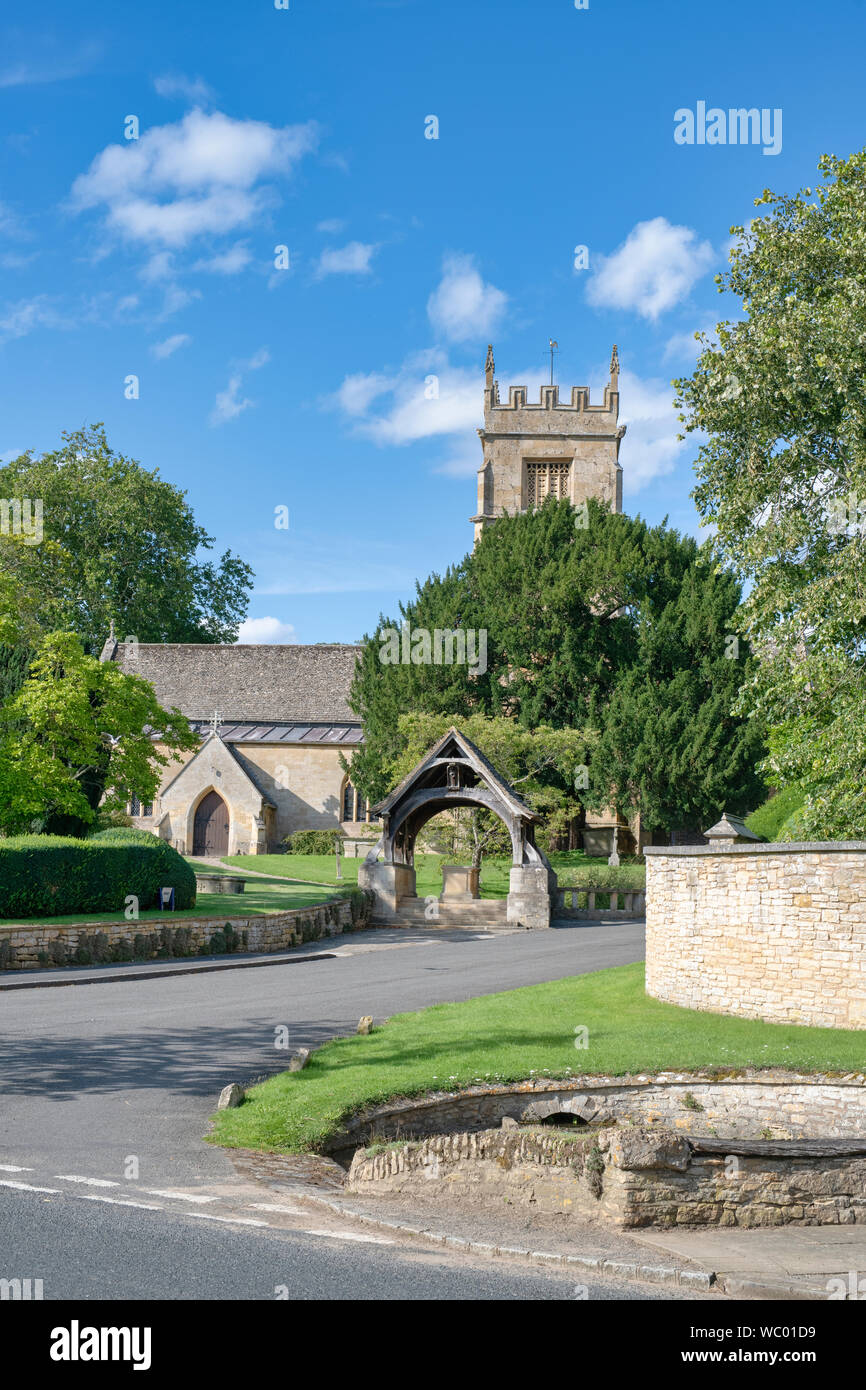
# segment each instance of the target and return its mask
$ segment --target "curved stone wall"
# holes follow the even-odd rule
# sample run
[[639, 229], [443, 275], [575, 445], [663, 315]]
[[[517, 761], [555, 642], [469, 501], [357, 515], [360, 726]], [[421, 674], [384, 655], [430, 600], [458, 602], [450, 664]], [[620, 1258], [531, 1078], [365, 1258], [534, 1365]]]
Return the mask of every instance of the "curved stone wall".
[[352, 1117], [328, 1145], [329, 1151], [339, 1153], [376, 1140], [413, 1139], [451, 1132], [475, 1132], [497, 1127], [506, 1116], [522, 1122], [545, 1119], [562, 1112], [590, 1123], [607, 1119], [662, 1125], [683, 1133], [725, 1139], [840, 1139], [866, 1137], [866, 1074], [856, 1073], [841, 1077], [770, 1071], [744, 1071], [724, 1078], [703, 1073], [663, 1073], [626, 1077], [594, 1076], [565, 1081], [534, 1081], [470, 1089], [393, 1102]]
[[866, 1028], [866, 843], [860, 842], [786, 844], [743, 844], [647, 848], [646, 987], [648, 994], [684, 1007], [769, 1021], [851, 1029]]

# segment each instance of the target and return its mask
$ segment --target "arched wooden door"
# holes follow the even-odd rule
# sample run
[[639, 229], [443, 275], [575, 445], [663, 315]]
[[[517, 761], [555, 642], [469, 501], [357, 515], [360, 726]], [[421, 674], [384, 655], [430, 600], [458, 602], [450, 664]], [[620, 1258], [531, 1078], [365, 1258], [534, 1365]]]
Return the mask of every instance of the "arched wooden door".
[[229, 813], [225, 802], [213, 789], [203, 799], [197, 809], [194, 823], [193, 854], [218, 857], [228, 854]]

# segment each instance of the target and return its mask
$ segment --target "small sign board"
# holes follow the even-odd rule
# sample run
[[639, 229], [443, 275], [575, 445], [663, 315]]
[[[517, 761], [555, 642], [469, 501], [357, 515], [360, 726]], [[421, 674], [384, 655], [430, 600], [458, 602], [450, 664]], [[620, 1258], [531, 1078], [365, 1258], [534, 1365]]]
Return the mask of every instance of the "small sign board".
[[175, 887], [162, 887], [159, 891], [159, 902], [160, 910], [175, 910]]

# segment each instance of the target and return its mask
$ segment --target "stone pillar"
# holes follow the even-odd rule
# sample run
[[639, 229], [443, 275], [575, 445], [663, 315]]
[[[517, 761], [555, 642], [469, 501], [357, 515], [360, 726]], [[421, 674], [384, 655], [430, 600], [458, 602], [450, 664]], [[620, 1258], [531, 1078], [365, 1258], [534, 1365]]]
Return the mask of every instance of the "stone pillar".
[[402, 898], [416, 898], [416, 876], [414, 868], [403, 864], [364, 861], [358, 868], [358, 887], [374, 891], [375, 899], [370, 921], [379, 924], [388, 923], [399, 919], [399, 905]]
[[551, 907], [548, 868], [541, 865], [511, 867], [507, 905], [507, 923], [528, 929], [549, 928], [551, 918]]

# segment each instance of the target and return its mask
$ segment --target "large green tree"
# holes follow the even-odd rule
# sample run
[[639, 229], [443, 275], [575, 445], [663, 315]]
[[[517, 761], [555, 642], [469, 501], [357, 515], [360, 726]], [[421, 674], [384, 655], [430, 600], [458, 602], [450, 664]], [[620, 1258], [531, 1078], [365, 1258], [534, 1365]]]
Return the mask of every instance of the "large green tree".
[[738, 625], [760, 655], [736, 708], [770, 726], [768, 774], [777, 785], [800, 783], [808, 793], [797, 834], [814, 838], [866, 837], [866, 391], [866, 150], [844, 160], [827, 155], [820, 160], [820, 185], [788, 196], [765, 191], [755, 204], [769, 210], [736, 229], [729, 271], [718, 277], [719, 288], [740, 300], [740, 317], [720, 323], [713, 338], [705, 337], [694, 375], [677, 383], [686, 429], [707, 436], [698, 449], [696, 502], [702, 517], [716, 528], [718, 553], [750, 584]]
[[152, 686], [140, 677], [123, 673], [117, 665], [86, 654], [78, 638], [72, 633], [51, 633], [43, 642], [20, 689], [0, 707], [0, 829], [13, 834], [35, 829], [82, 835], [95, 819], [100, 800], [104, 810], [122, 810], [131, 795], [152, 802], [169, 757], [156, 747], [157, 742], [172, 752], [197, 749], [199, 740], [178, 710], [165, 711], [157, 702]]
[[[726, 807], [743, 811], [763, 800], [763, 787], [753, 768], [760, 749], [760, 724], [728, 715], [725, 704], [746, 677], [748, 654], [745, 642], [738, 651], [728, 640], [740, 590], [730, 576], [720, 575], [695, 542], [662, 525], [654, 528], [590, 501], [585, 515], [552, 498], [538, 511], [502, 518], [486, 528], [475, 550], [443, 577], [433, 575], [394, 621], [381, 618], [376, 633], [366, 638], [350, 701], [364, 723], [366, 744], [353, 758], [352, 779], [373, 800], [387, 792], [394, 762], [402, 753], [398, 720], [410, 710], [449, 715], [458, 722], [477, 713], [508, 718], [519, 726], [591, 731], [601, 742], [590, 752], [588, 782], [578, 790], [581, 805], [633, 807], [643, 796], [652, 824], [691, 827]], [[486, 664], [439, 664], [411, 660], [411, 633], [439, 628], [486, 633]], [[410, 661], [390, 662], [382, 634], [407, 625]]]
[[101, 424], [66, 433], [60, 448], [37, 457], [27, 452], [0, 468], [0, 497], [41, 503], [43, 536], [37, 542], [9, 532], [0, 536], [0, 640], [8, 641], [7, 617], [13, 598], [20, 616], [19, 634], [25, 641], [54, 630], [75, 631], [88, 650], [99, 650], [113, 621], [119, 636], [135, 635], [140, 642], [234, 642], [247, 609], [253, 571], [229, 550], [215, 563], [201, 557], [214, 541], [195, 520], [184, 493], [159, 475], [111, 449]]

